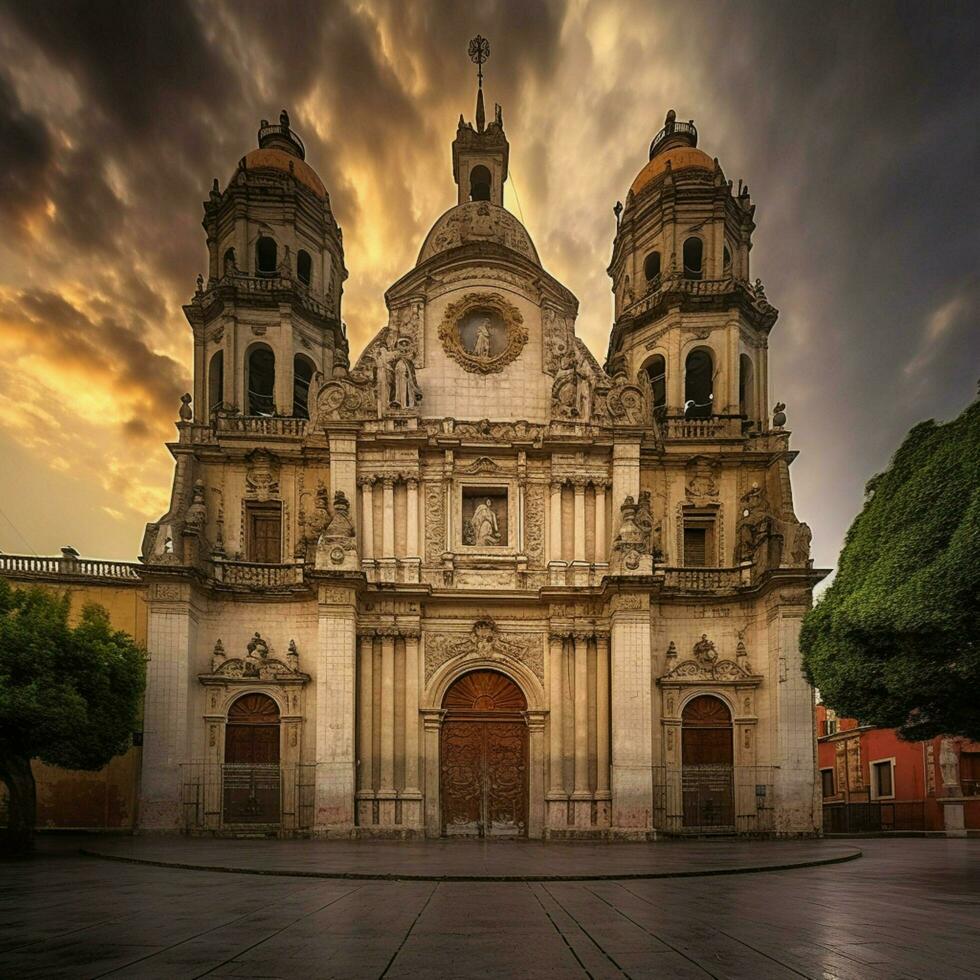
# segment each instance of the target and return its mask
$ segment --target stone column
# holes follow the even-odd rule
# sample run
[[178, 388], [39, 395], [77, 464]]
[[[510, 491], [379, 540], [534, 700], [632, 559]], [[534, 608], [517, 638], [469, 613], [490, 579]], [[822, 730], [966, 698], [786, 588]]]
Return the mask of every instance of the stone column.
[[374, 716], [373, 707], [373, 679], [374, 637], [373, 633], [362, 635], [359, 639], [358, 768], [359, 773], [358, 806], [358, 825], [365, 826], [373, 823], [374, 776], [373, 732]]
[[383, 635], [381, 641], [382, 655], [381, 662], [380, 771], [379, 788], [377, 796], [380, 801], [379, 814], [379, 823], [388, 826], [394, 824], [394, 801], [396, 796], [394, 780], [395, 730], [394, 678], [395, 668], [395, 637], [393, 633], [388, 635]]
[[596, 690], [597, 772], [596, 798], [602, 800], [610, 799], [610, 746], [609, 637], [603, 633], [596, 636], [596, 661], [597, 665]]
[[585, 481], [576, 479], [574, 486], [574, 546], [573, 559], [576, 564], [585, 564], [585, 536], [586, 532], [585, 519]]
[[442, 722], [446, 712], [442, 709], [423, 709], [421, 712], [424, 737], [425, 784], [424, 789], [425, 830], [426, 838], [441, 838], [442, 827], [439, 792], [440, 778], [440, 735]]
[[354, 589], [320, 586], [318, 607], [319, 633], [315, 678], [316, 694], [315, 760], [316, 764], [314, 835], [319, 836], [349, 836], [354, 824], [355, 776], [355, 713], [354, 698], [356, 642], [356, 594]]
[[383, 504], [382, 527], [382, 558], [386, 560], [394, 558], [394, 478], [386, 475], [383, 479]]
[[529, 786], [528, 836], [532, 839], [542, 838], [544, 829], [544, 804], [545, 760], [544, 743], [547, 712], [542, 710], [527, 710], [525, 714], [529, 731], [529, 770], [528, 774]]
[[562, 563], [562, 484], [556, 481], [551, 483], [550, 502], [550, 543], [549, 547], [551, 563]]
[[632, 496], [635, 502], [639, 498], [639, 458], [640, 450], [639, 441], [635, 442], [617, 442], [613, 447], [613, 466], [612, 489], [614, 508], [619, 508], [627, 495]]
[[576, 827], [588, 827], [591, 823], [591, 802], [592, 796], [589, 785], [588, 718], [588, 637], [583, 634], [576, 634], [573, 641], [574, 651], [574, 669], [575, 673], [574, 706], [575, 737], [574, 742], [574, 786], [572, 796], [574, 802], [575, 822]]
[[197, 617], [191, 602], [191, 587], [185, 584], [169, 582], [150, 584], [147, 626], [147, 648], [150, 655], [147, 670], [143, 725], [144, 739], [139, 823], [142, 829], [177, 832], [181, 826], [181, 765], [188, 762], [188, 702], [195, 661], [197, 634]]
[[653, 785], [652, 754], [652, 675], [649, 597], [643, 593], [616, 595], [612, 601], [611, 663], [612, 769], [611, 774], [612, 816], [611, 825], [614, 833], [621, 836], [643, 838], [652, 830]]
[[603, 563], [607, 561], [606, 499], [606, 487], [604, 483], [595, 484], [595, 563]]
[[330, 456], [330, 497], [331, 503], [337, 492], [341, 490], [352, 505], [351, 516], [356, 528], [357, 520], [356, 507], [354, 503], [356, 499], [356, 435], [342, 431], [328, 432]]
[[410, 477], [407, 481], [407, 508], [406, 535], [407, 557], [414, 558], [420, 555], [419, 541], [419, 481]]
[[419, 637], [417, 633], [409, 633], [405, 638], [405, 715], [404, 754], [405, 759], [404, 788], [400, 794], [402, 801], [402, 823], [410, 827], [422, 827], [421, 802], [422, 798], [419, 779], [419, 686], [420, 682]]
[[550, 637], [549, 664], [548, 670], [550, 685], [549, 701], [550, 715], [549, 719], [550, 737], [550, 773], [548, 794], [549, 808], [548, 826], [553, 829], [564, 828], [567, 824], [567, 795], [564, 784], [563, 748], [562, 741], [562, 716], [563, 708], [562, 687], [564, 667], [563, 659], [564, 637], [553, 633]]
[[[277, 415], [288, 417], [292, 415], [293, 387], [293, 365], [291, 309], [288, 304], [279, 303], [279, 322], [278, 341], [266, 340], [273, 349], [275, 358], [274, 377], [274, 401]], [[349, 500], [353, 488], [346, 492]]]
[[374, 478], [366, 477], [360, 480], [362, 496], [362, 522], [360, 539], [361, 547], [361, 557], [363, 561], [372, 561], [374, 557], [374, 531], [373, 508], [373, 490]]

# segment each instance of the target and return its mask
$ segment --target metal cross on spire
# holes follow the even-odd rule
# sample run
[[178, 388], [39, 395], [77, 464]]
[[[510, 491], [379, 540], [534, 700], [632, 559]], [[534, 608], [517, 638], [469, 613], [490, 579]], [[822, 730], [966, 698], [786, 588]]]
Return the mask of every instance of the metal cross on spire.
[[489, 41], [478, 34], [469, 43], [468, 52], [472, 61], [478, 65], [478, 89], [476, 113], [477, 132], [483, 133], [485, 126], [485, 114], [482, 87], [483, 74], [482, 69], [483, 63], [489, 59], [490, 53], [490, 46]]
[[468, 53], [472, 61], [478, 65], [478, 85], [481, 90], [483, 77], [482, 66], [490, 57], [490, 46], [489, 41], [478, 34], [469, 42]]

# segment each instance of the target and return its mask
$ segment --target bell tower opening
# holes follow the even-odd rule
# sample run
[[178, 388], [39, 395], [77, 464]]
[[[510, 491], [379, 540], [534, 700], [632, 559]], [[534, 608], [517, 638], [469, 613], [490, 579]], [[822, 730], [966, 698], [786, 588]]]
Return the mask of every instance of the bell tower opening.
[[491, 201], [491, 175], [488, 168], [481, 164], [474, 167], [470, 173], [470, 200], [475, 201]]

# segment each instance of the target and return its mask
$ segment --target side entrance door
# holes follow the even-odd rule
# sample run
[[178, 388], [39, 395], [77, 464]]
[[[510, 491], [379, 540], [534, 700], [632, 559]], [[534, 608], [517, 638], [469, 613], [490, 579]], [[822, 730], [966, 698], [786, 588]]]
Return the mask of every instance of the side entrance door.
[[264, 694], [249, 694], [239, 698], [230, 708], [225, 738], [225, 763], [223, 767], [223, 823], [227, 824], [279, 824], [281, 811], [280, 736], [279, 713], [274, 701]]
[[718, 698], [708, 695], [701, 695], [693, 699], [685, 706], [682, 717], [682, 765], [683, 827], [688, 830], [722, 831], [734, 829], [733, 758], [733, 736], [731, 715], [726, 705]]

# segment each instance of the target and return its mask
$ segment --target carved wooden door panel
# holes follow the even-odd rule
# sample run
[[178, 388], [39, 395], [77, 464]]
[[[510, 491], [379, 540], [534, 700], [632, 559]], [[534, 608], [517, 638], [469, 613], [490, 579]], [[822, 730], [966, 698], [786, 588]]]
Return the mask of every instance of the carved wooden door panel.
[[445, 834], [450, 835], [476, 836], [481, 834], [483, 819], [483, 795], [484, 767], [483, 724], [470, 721], [446, 721], [443, 726], [441, 767], [442, 771], [442, 803]]
[[733, 739], [731, 716], [727, 706], [716, 697], [703, 695], [693, 699], [684, 709], [682, 725], [682, 767], [683, 823], [686, 828], [694, 830], [728, 829], [734, 827], [733, 758]]
[[278, 723], [278, 710], [271, 698], [261, 694], [250, 694], [238, 699], [229, 712], [225, 735], [225, 764], [222, 768], [224, 805], [223, 818], [225, 824], [274, 824], [280, 821], [281, 780], [280, 769], [280, 727]]
[[489, 722], [485, 724], [486, 796], [486, 809], [487, 815], [485, 836], [524, 836], [526, 832], [527, 806], [527, 726], [522, 722]]

